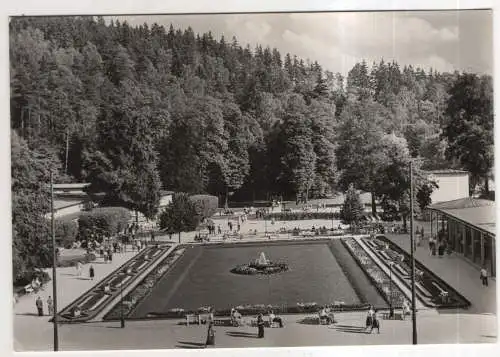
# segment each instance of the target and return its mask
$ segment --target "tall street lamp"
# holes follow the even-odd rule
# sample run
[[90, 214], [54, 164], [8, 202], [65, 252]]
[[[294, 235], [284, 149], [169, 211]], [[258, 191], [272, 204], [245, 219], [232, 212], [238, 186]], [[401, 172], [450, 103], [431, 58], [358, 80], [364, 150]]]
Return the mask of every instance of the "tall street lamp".
[[390, 276], [389, 295], [390, 293], [389, 304], [390, 311], [389, 313], [389, 317], [392, 318], [394, 317], [393, 299], [392, 280], [392, 270], [394, 262], [390, 262], [389, 264]]
[[53, 257], [52, 266], [53, 297], [53, 345], [54, 351], [58, 351], [59, 347], [58, 334], [57, 311], [57, 281], [56, 270], [57, 258], [56, 251], [55, 228], [54, 205], [53, 178], [52, 169], [50, 169], [50, 189], [51, 211], [51, 224], [52, 246], [52, 259]]
[[120, 284], [120, 320], [121, 328], [125, 328], [125, 320], [123, 310], [123, 279], [122, 282]]
[[413, 182], [413, 162], [411, 159], [409, 163], [410, 175], [410, 229], [411, 261], [411, 282], [412, 304], [412, 325], [413, 337], [412, 335], [413, 344], [416, 345], [417, 343], [417, 336], [416, 313], [416, 304], [415, 281], [415, 261], [414, 252], [415, 248], [414, 241], [414, 219], [413, 196], [413, 189], [414, 191]]

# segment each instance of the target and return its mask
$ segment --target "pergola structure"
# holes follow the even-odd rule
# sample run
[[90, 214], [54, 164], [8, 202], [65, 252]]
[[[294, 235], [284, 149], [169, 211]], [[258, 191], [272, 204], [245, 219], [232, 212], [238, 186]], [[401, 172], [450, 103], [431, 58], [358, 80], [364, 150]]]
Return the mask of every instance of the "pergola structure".
[[451, 247], [451, 249], [473, 263], [478, 266], [484, 266], [492, 276], [496, 276], [496, 255], [495, 251], [496, 221], [496, 206], [494, 201], [469, 197], [445, 202], [440, 202], [427, 207], [430, 211], [431, 221], [431, 235], [436, 236], [441, 230]]

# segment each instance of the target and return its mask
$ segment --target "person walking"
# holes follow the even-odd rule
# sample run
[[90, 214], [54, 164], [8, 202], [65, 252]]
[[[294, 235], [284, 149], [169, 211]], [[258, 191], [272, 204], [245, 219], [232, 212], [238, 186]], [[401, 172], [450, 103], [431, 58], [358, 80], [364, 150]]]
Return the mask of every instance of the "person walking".
[[264, 338], [264, 321], [262, 313], [260, 313], [257, 318], [258, 336], [258, 338]]
[[94, 280], [95, 275], [95, 271], [93, 265], [90, 265], [89, 270], [89, 276], [91, 280]]
[[47, 300], [47, 303], [48, 313], [51, 317], [54, 313], [54, 308], [53, 301], [50, 295]]
[[218, 224], [218, 234], [220, 235], [222, 233], [221, 228], [220, 224], [219, 226]]
[[43, 301], [41, 297], [39, 295], [36, 300], [36, 307], [38, 312], [38, 316], [43, 316]]
[[488, 286], [488, 274], [486, 268], [485, 269], [484, 265], [480, 271], [480, 277], [483, 286]]

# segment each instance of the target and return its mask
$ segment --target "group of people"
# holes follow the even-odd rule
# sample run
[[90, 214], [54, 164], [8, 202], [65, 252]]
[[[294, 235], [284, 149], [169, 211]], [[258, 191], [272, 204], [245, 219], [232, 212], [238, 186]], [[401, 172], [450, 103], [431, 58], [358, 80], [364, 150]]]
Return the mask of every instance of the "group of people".
[[377, 333], [380, 333], [380, 323], [379, 318], [377, 314], [377, 310], [375, 310], [373, 306], [370, 306], [366, 319], [366, 323], [365, 327], [366, 331], [369, 327], [370, 329], [369, 333], [372, 333], [373, 329], [377, 329]]
[[[35, 302], [36, 307], [38, 314], [38, 316], [44, 316], [44, 304], [42, 298], [38, 296]], [[53, 300], [51, 296], [50, 295], [47, 299], [47, 303], [48, 315], [51, 316], [54, 314], [54, 305]]]
[[319, 319], [319, 323], [321, 324], [325, 324], [329, 325], [333, 323], [334, 323], [334, 317], [333, 312], [330, 308], [326, 307], [323, 307], [318, 313]]

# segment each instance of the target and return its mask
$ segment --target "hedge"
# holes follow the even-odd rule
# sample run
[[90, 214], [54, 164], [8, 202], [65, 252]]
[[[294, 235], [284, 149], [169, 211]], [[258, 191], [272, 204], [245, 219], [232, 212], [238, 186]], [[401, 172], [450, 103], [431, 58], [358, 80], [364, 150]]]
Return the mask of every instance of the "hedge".
[[86, 253], [88, 254], [78, 256], [74, 256], [70, 258], [62, 260], [58, 262], [58, 267], [74, 267], [77, 262], [81, 262], [82, 264], [86, 264], [96, 260], [96, 255], [93, 253]]
[[55, 219], [55, 233], [56, 241], [62, 246], [67, 249], [71, 248], [72, 245], [76, 238], [78, 231], [78, 223], [73, 220], [69, 221], [67, 220]]
[[190, 196], [190, 200], [195, 204], [196, 210], [199, 215], [205, 219], [211, 217], [216, 213], [218, 206], [219, 202], [218, 201], [218, 197], [210, 195], [201, 194], [197, 195]]
[[299, 220], [322, 219], [340, 219], [340, 212], [277, 212], [275, 213], [269, 213], [264, 216], [266, 220], [274, 219], [278, 221], [290, 221]]
[[78, 231], [80, 239], [87, 239], [92, 233], [96, 233], [99, 235], [105, 234], [110, 236], [117, 234], [126, 228], [131, 217], [130, 211], [122, 207], [104, 207], [100, 208], [97, 208], [89, 212], [83, 212], [78, 219]]

